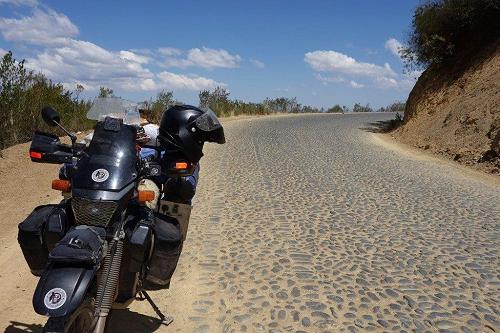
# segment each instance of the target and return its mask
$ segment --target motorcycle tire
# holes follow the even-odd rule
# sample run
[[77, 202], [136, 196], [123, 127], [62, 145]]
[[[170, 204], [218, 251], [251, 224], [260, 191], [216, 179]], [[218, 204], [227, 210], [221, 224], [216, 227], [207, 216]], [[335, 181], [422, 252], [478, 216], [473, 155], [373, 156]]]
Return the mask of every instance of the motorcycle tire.
[[[94, 299], [87, 296], [80, 306], [74, 312], [64, 323], [61, 323], [62, 318], [49, 318], [44, 328], [42, 333], [62, 332], [67, 333], [91, 333], [95, 327], [96, 321], [94, 316], [95, 306]], [[63, 330], [61, 330], [61, 326], [63, 326]]]

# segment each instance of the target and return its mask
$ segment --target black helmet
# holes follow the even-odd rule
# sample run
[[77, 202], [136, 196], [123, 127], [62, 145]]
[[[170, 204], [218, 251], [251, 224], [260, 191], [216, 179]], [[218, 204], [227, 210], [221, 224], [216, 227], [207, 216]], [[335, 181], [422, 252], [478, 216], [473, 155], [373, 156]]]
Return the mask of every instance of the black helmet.
[[215, 142], [221, 144], [225, 143], [224, 131], [214, 112], [209, 109], [203, 110], [193, 106], [187, 105], [177, 105], [167, 109], [163, 114], [160, 122], [159, 133], [158, 137], [161, 145], [165, 146], [165, 148], [178, 150], [183, 153], [193, 162], [198, 162], [203, 155], [202, 151], [204, 142]]

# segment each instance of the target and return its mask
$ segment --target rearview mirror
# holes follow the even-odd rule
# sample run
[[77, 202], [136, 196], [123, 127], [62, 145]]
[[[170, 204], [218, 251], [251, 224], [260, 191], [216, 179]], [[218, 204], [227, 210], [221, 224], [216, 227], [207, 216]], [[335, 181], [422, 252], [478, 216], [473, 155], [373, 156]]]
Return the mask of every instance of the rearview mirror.
[[30, 148], [29, 153], [30, 157], [33, 162], [44, 163], [60, 164], [65, 163], [71, 163], [73, 158], [72, 147], [68, 145], [62, 144], [57, 136], [50, 134], [40, 132], [36, 131], [34, 135]]
[[44, 107], [41, 112], [44, 122], [51, 126], [57, 126], [60, 122], [60, 116], [56, 110], [55, 110], [51, 107]]

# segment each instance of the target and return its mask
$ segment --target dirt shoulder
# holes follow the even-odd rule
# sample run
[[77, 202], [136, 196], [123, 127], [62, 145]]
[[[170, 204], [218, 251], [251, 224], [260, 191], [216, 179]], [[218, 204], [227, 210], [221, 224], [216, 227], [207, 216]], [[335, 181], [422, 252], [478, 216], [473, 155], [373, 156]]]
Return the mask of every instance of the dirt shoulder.
[[449, 159], [441, 155], [437, 155], [425, 150], [419, 149], [413, 146], [403, 143], [390, 134], [384, 133], [373, 133], [373, 142], [384, 147], [385, 148], [417, 160], [428, 161], [435, 163], [452, 167], [465, 177], [474, 179], [490, 185], [500, 185], [500, 177], [485, 172], [481, 170], [475, 169], [455, 161]]

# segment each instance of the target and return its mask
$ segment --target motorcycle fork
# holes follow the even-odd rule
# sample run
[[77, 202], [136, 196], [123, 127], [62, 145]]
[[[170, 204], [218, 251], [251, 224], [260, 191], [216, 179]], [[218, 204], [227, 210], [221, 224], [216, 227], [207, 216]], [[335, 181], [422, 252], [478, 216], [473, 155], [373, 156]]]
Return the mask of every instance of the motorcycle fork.
[[96, 296], [95, 318], [97, 319], [97, 322], [92, 333], [104, 333], [107, 317], [111, 309], [117, 289], [120, 270], [123, 252], [123, 241], [125, 234], [123, 230], [120, 230], [116, 236], [110, 241], [107, 247], [107, 253], [104, 262], [101, 277], [98, 286]]

